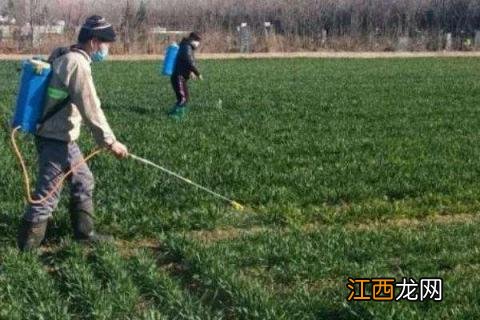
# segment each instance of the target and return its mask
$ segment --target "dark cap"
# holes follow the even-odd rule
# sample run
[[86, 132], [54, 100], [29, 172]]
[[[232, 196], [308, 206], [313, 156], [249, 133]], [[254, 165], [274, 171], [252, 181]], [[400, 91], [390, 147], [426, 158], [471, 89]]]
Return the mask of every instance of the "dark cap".
[[201, 41], [202, 39], [200, 35], [196, 32], [192, 32], [191, 34], [190, 32], [189, 38], [190, 40], [197, 41]]
[[96, 38], [103, 42], [112, 42], [116, 41], [116, 35], [111, 24], [107, 23], [103, 17], [97, 15], [93, 15], [86, 19], [85, 23], [82, 26], [78, 38], [78, 43], [84, 43], [94, 38]]

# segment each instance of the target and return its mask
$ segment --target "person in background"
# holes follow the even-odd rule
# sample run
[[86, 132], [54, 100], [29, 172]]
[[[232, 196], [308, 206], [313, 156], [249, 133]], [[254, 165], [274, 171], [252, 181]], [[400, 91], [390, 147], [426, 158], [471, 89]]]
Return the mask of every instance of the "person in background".
[[[107, 57], [110, 43], [115, 41], [116, 36], [112, 26], [99, 16], [90, 16], [80, 30], [77, 44], [67, 48], [57, 48], [48, 59], [52, 66], [52, 75], [49, 83], [43, 115], [35, 139], [37, 149], [39, 170], [36, 189], [33, 198], [39, 200], [52, 191], [63, 174], [84, 160], [83, 156], [76, 142], [80, 135], [82, 121], [88, 126], [98, 146], [107, 149], [118, 158], [128, 157], [128, 149], [117, 140], [104, 115], [94, 84], [91, 71], [91, 61], [103, 61]], [[83, 163], [69, 176], [70, 196], [70, 216], [75, 240], [87, 242], [95, 242], [109, 239], [109, 237], [98, 234], [94, 231], [94, 209], [93, 200], [94, 178], [87, 164]], [[43, 203], [27, 205], [17, 237], [19, 249], [23, 251], [32, 250], [39, 247], [44, 238], [48, 222], [57, 206], [60, 199], [61, 187]]]
[[189, 79], [198, 79], [203, 80], [203, 78], [196, 66], [194, 51], [200, 46], [201, 38], [199, 34], [193, 31], [189, 36], [181, 41], [173, 73], [171, 77], [171, 83], [177, 99], [176, 106], [169, 112], [169, 116], [178, 120], [184, 118], [188, 110], [187, 104], [189, 101], [189, 91], [187, 83]]

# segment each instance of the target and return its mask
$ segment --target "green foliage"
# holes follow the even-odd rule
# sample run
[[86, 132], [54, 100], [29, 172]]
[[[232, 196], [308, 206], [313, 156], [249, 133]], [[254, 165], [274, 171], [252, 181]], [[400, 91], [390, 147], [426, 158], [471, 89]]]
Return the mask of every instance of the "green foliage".
[[36, 257], [31, 254], [23, 254], [14, 249], [2, 249], [2, 259], [0, 267], [0, 318], [5, 319], [71, 319], [66, 306], [57, 289], [54, 281], [48, 274]]

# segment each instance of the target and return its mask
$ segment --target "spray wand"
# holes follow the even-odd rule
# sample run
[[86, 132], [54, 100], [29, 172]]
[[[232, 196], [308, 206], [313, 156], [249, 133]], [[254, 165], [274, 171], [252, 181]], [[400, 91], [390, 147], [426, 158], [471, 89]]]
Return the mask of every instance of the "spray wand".
[[[66, 179], [71, 174], [81, 165], [100, 153], [100, 149], [95, 150], [83, 160], [72, 166], [68, 172], [64, 173], [47, 195], [39, 199], [33, 199], [31, 193], [30, 180], [25, 162], [16, 141], [16, 135], [21, 127], [17, 127], [12, 130], [11, 135], [11, 143], [23, 174], [26, 197], [27, 201], [31, 204], [43, 204], [58, 190]], [[196, 183], [170, 170], [143, 158], [133, 154], [129, 154], [129, 157], [144, 164], [154, 167], [161, 170], [166, 173], [200, 189], [214, 196], [227, 202], [235, 209], [240, 211], [245, 208], [237, 202], [222, 195]]]
[[242, 205], [237, 202], [222, 195], [209, 189], [194, 182], [168, 169], [154, 163], [146, 159], [140, 157], [133, 154], [129, 154], [129, 157], [135, 160], [145, 164], [156, 168], [187, 183], [196, 187], [212, 195], [229, 203], [235, 209], [240, 211], [244, 209]]

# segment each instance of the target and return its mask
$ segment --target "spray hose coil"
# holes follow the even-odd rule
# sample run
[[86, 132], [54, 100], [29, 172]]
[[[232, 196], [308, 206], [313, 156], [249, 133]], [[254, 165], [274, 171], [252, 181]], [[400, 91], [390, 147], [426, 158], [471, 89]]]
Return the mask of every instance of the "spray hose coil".
[[62, 176], [55, 184], [51, 190], [43, 197], [38, 199], [33, 199], [31, 192], [31, 186], [30, 179], [26, 165], [17, 143], [16, 141], [16, 137], [20, 127], [17, 127], [12, 130], [11, 135], [11, 141], [13, 149], [21, 169], [23, 175], [25, 194], [26, 199], [30, 204], [35, 205], [39, 205], [43, 204], [49, 200], [61, 187], [64, 182], [75, 170], [88, 161], [93, 157], [99, 154], [103, 150], [99, 149], [95, 150], [82, 160], [74, 165], [65, 173]]

